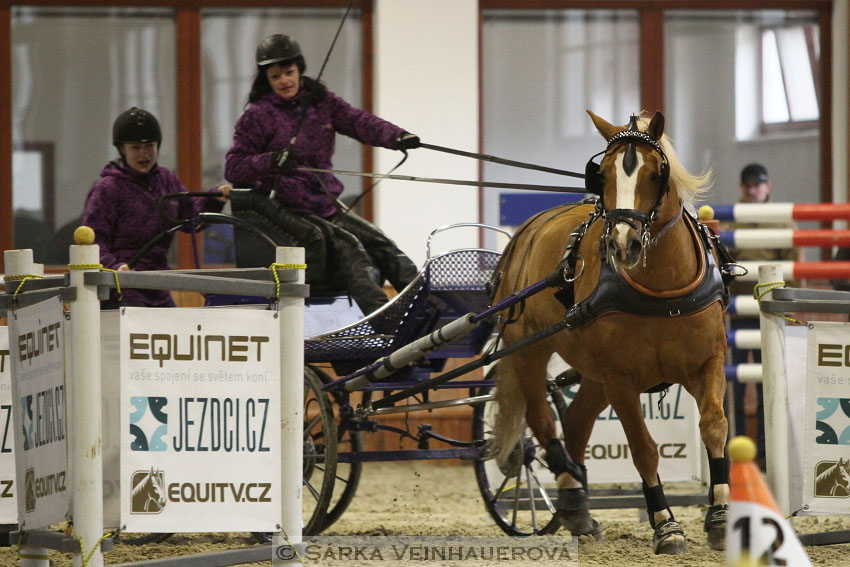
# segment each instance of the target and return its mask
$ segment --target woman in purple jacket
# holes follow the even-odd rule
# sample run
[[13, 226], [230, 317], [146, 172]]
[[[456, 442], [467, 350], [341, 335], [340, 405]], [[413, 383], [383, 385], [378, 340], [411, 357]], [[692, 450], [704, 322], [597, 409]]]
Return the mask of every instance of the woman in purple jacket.
[[331, 170], [337, 132], [366, 144], [405, 151], [419, 146], [419, 138], [390, 123], [362, 110], [353, 107], [317, 81], [304, 75], [306, 64], [298, 43], [287, 35], [276, 34], [265, 38], [258, 47], [256, 61], [258, 69], [249, 97], [247, 108], [235, 125], [234, 142], [226, 157], [225, 178], [233, 184], [252, 187], [275, 195], [278, 223], [306, 249], [309, 282], [311, 261], [323, 257], [327, 245], [336, 271], [363, 312], [368, 314], [388, 302], [382, 288], [384, 277], [400, 292], [417, 274], [416, 266], [381, 230], [349, 210], [336, 199], [343, 190], [342, 182], [331, 174], [299, 170], [299, 166]]
[[[171, 225], [160, 215], [157, 204], [162, 195], [188, 191], [173, 172], [156, 164], [162, 139], [159, 123], [150, 112], [134, 107], [118, 116], [113, 125], [113, 142], [119, 153], [119, 159], [107, 163], [100, 174], [101, 178], [92, 188], [87, 198], [82, 223], [95, 231], [95, 244], [99, 245], [101, 262], [104, 267], [120, 271], [129, 270], [128, 262], [145, 244]], [[221, 211], [231, 189], [231, 185], [221, 185], [213, 190], [224, 194], [216, 199], [179, 199], [165, 201], [164, 206], [172, 218], [191, 218], [202, 211]], [[170, 307], [175, 305], [168, 290], [123, 289], [121, 305], [134, 306]], [[135, 270], [168, 270], [167, 254], [172, 238], [166, 238], [153, 247], [135, 266]], [[103, 308], [117, 308], [119, 304], [113, 292], [113, 297], [103, 304]]]

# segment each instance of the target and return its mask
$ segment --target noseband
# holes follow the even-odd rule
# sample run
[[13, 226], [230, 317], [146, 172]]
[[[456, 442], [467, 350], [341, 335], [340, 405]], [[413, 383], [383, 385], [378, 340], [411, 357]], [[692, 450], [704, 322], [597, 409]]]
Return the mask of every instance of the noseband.
[[[606, 209], [604, 203], [604, 197], [599, 199], [597, 205], [604, 220], [602, 238], [600, 242], [600, 258], [609, 258], [609, 244], [613, 226], [619, 223], [625, 223], [639, 234], [644, 266], [646, 261], [646, 252], [672, 224], [665, 226], [661, 233], [651, 242], [648, 228], [657, 220], [663, 198], [669, 191], [669, 163], [666, 156], [659, 143], [647, 134], [636, 129], [636, 125], [633, 120], [632, 128], [618, 132], [609, 139], [606, 150], [595, 155], [607, 154], [614, 147], [624, 143], [629, 145], [624, 162], [631, 161], [632, 171], [634, 166], [633, 152], [635, 144], [647, 145], [660, 154], [662, 162], [657, 197], [652, 210], [648, 213], [634, 209]], [[672, 222], [675, 223], [679, 219], [678, 215]]]

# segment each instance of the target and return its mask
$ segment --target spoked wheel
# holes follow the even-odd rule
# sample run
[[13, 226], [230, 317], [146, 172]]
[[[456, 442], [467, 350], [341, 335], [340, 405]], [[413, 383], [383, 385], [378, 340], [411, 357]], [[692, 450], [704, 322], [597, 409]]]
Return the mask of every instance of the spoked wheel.
[[[337, 431], [333, 413], [328, 397], [321, 389], [321, 380], [313, 368], [304, 366], [304, 425], [302, 507], [304, 520], [303, 535], [316, 535], [323, 529], [334, 488], [337, 466]], [[261, 543], [271, 542], [271, 533], [253, 532], [254, 537]]]
[[[363, 462], [341, 462], [338, 458], [336, 472], [336, 481], [322, 530], [326, 530], [341, 517], [354, 497], [361, 477], [363, 466]], [[353, 431], [349, 428], [337, 427], [337, 455], [344, 453], [356, 453], [364, 450], [363, 431]], [[331, 392], [329, 397], [336, 417], [336, 423], [340, 424], [339, 408], [340, 400], [338, 394]], [[325, 384], [331, 382], [332, 378], [318, 368], [313, 368]], [[371, 397], [371, 391], [363, 391], [360, 403], [369, 401]]]
[[[509, 535], [525, 536], [555, 533], [560, 526], [555, 507], [557, 503], [557, 488], [555, 479], [542, 456], [542, 448], [532, 434], [531, 430], [527, 428], [507, 459], [499, 460], [485, 456], [474, 461], [474, 468], [478, 485], [487, 510], [500, 528]], [[497, 406], [495, 402], [489, 402], [475, 407], [473, 414], [473, 439], [487, 441], [492, 439], [492, 432]], [[557, 434], [562, 436], [561, 419], [566, 408], [564, 396], [559, 390], [549, 394], [550, 406], [556, 420]], [[487, 378], [495, 382], [497, 366], [488, 371]], [[490, 393], [494, 389], [486, 386], [478, 395]]]

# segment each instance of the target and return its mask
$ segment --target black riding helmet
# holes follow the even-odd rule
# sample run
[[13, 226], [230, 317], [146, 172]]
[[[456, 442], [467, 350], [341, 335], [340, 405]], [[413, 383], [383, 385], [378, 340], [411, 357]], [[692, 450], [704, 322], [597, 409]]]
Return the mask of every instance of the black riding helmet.
[[306, 68], [306, 64], [300, 47], [297, 41], [286, 35], [280, 34], [274, 34], [263, 39], [257, 48], [256, 55], [256, 61], [258, 69], [276, 63], [284, 63], [294, 62], [299, 69], [299, 73], [303, 74]]
[[138, 143], [157, 142], [158, 148], [161, 143], [162, 137], [160, 126], [155, 116], [149, 112], [133, 106], [132, 108], [120, 114], [113, 123], [113, 145], [120, 150], [120, 145], [124, 143]]

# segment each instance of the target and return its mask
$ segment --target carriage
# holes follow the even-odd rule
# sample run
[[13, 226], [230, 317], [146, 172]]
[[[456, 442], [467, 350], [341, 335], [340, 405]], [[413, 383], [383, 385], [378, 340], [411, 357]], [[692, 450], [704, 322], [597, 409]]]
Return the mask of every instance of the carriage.
[[[305, 339], [304, 534], [320, 534], [342, 515], [355, 494], [365, 461], [457, 458], [471, 460], [486, 509], [504, 533], [520, 536], [550, 534], [563, 527], [575, 535], [600, 535], [599, 525], [590, 517], [584, 450], [598, 412], [610, 403], [622, 421], [643, 486], [656, 553], [686, 553], [685, 535], [667, 503], [657, 471], [658, 453], [640, 414], [638, 396], [645, 391], [679, 382], [695, 397], [701, 415], [700, 430], [709, 454], [711, 481], [705, 527], [711, 547], [723, 548], [727, 501], [726, 419], [723, 412], [725, 340], [722, 317], [725, 288], [735, 266], [714, 236], [687, 211], [707, 180], [686, 172], [663, 134], [664, 116], [633, 118], [627, 127], [616, 127], [589, 113], [608, 144], [599, 163], [589, 160], [585, 176], [590, 199], [541, 213], [522, 225], [504, 252], [475, 248], [430, 255], [418, 277], [381, 309], [351, 323]], [[262, 220], [269, 199], [247, 192], [245, 197], [260, 202], [243, 208], [232, 195], [237, 237], [237, 266], [270, 264], [257, 256], [257, 238], [277, 245], [293, 244], [270, 213]], [[468, 437], [457, 440], [423, 425], [416, 432], [380, 423], [381, 415], [436, 410], [461, 405], [474, 406]], [[364, 435], [383, 430], [416, 443], [416, 449], [366, 451]], [[573, 367], [555, 378], [546, 375], [545, 363], [555, 351]], [[562, 389], [581, 380], [581, 388], [569, 407]], [[438, 376], [449, 359], [478, 357]], [[430, 399], [444, 389], [459, 392], [457, 397]], [[307, 282], [324, 292], [320, 277], [308, 274]], [[483, 379], [469, 379], [469, 372], [487, 366]], [[183, 222], [191, 231], [209, 218]], [[208, 305], [232, 302], [207, 297]], [[279, 233], [269, 238], [257, 225]], [[318, 292], [310, 301], [328, 301]]]
[[[492, 405], [495, 368], [488, 368], [485, 377], [470, 380], [469, 373], [484, 362], [475, 362], [452, 372], [459, 379], [434, 384], [430, 377], [443, 371], [449, 359], [473, 359], [491, 346], [494, 321], [484, 318], [467, 334], [445, 342], [411, 364], [404, 365], [387, 380], [373, 383], [356, 376], [347, 380], [335, 379], [360, 370], [427, 335], [471, 314], [487, 310], [490, 302], [487, 287], [500, 260], [499, 251], [483, 248], [463, 248], [432, 255], [432, 244], [441, 234], [468, 228], [491, 231], [510, 237], [506, 230], [478, 223], [460, 223], [434, 229], [426, 241], [426, 262], [416, 278], [384, 307], [365, 317], [342, 289], [330, 287], [323, 279], [324, 266], [314, 278], [316, 286], [307, 300], [307, 328], [326, 330], [305, 338], [303, 507], [305, 535], [315, 535], [329, 528], [340, 517], [354, 497], [365, 462], [416, 460], [459, 459], [473, 462], [475, 478], [493, 520], [509, 535], [528, 535], [556, 531], [555, 512], [549, 493], [554, 485], [543, 462], [534, 458], [536, 449], [530, 435], [523, 441], [528, 463], [517, 459], [501, 467], [483, 457], [492, 422]], [[293, 244], [266, 203], [266, 197], [251, 190], [233, 190], [234, 214], [202, 213], [197, 218], [184, 220], [172, 219], [175, 230], [195, 231], [204, 226], [222, 223], [233, 225], [239, 267], [266, 266], [272, 245]], [[424, 423], [414, 432], [381, 423], [380, 416], [396, 413], [428, 412], [463, 405], [474, 408], [464, 439], [454, 439]], [[367, 435], [380, 432], [410, 441], [417, 448], [366, 452]], [[206, 295], [207, 306], [262, 303], [264, 298]], [[567, 406], [565, 396], [552, 381], [552, 408], [560, 415]], [[144, 543], [164, 538], [164, 533], [125, 538], [125, 542]], [[418, 403], [398, 405], [384, 401], [394, 394], [402, 402], [415, 395]], [[437, 390], [451, 395], [435, 401], [430, 399]], [[269, 534], [255, 533], [259, 542], [269, 541]], [[136, 254], [140, 258], [156, 239]], [[382, 407], [374, 407], [373, 398], [380, 398]], [[528, 479], [533, 479], [533, 490], [528, 489]], [[335, 327], [342, 320], [350, 323]]]

